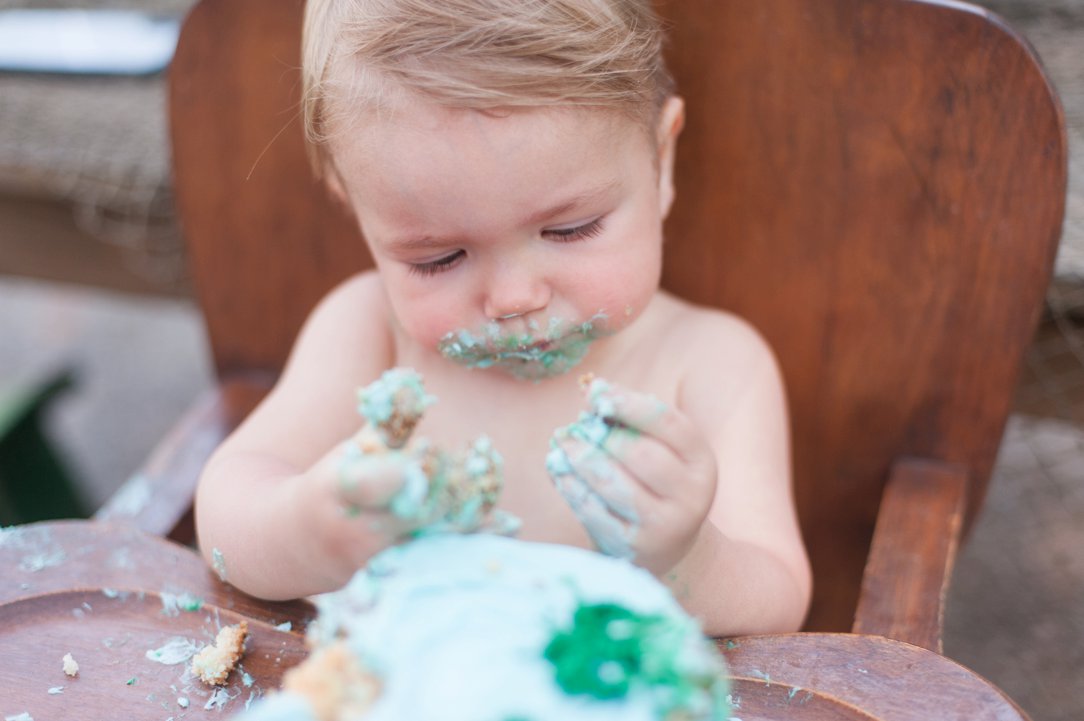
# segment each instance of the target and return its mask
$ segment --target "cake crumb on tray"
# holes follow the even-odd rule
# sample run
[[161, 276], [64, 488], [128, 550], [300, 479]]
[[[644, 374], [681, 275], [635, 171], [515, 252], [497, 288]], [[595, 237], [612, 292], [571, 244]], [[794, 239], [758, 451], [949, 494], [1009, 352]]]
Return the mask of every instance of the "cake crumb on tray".
[[76, 676], [79, 670], [79, 666], [70, 653], [67, 653], [62, 659], [64, 673], [68, 676], [72, 677]]
[[229, 674], [236, 666], [244, 652], [244, 644], [248, 631], [247, 622], [243, 620], [238, 624], [220, 629], [213, 644], [207, 646], [194, 656], [191, 663], [192, 672], [208, 685], [224, 685]]

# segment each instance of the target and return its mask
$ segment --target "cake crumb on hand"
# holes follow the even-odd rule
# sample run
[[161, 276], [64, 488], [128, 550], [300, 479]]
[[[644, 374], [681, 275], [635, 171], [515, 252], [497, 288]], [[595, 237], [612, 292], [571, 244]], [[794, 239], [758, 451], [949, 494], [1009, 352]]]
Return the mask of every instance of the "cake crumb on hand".
[[75, 677], [79, 670], [79, 666], [70, 653], [67, 653], [62, 659], [64, 673], [71, 677]]
[[247, 622], [243, 620], [238, 624], [220, 629], [213, 644], [206, 646], [192, 658], [191, 667], [193, 672], [207, 685], [223, 685], [229, 674], [236, 666], [244, 652], [244, 643], [248, 631]]

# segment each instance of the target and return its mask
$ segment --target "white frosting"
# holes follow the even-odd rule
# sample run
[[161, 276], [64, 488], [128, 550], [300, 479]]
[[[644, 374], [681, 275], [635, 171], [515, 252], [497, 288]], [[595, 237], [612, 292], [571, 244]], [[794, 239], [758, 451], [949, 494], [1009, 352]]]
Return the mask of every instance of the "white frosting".
[[[320, 617], [310, 628], [310, 640], [319, 645], [343, 636], [364, 666], [381, 679], [382, 692], [365, 719], [375, 721], [440, 718], [444, 721], [503, 721], [514, 719], [577, 721], [581, 719], [635, 721], [659, 718], [652, 692], [635, 684], [623, 699], [600, 700], [584, 695], [568, 696], [555, 682], [555, 667], [543, 654], [554, 633], [570, 627], [575, 610], [583, 604], [613, 603], [640, 614], [666, 616], [682, 627], [681, 667], [696, 675], [720, 673], [722, 662], [664, 586], [648, 573], [627, 562], [569, 546], [532, 543], [484, 534], [431, 536], [388, 550], [373, 559], [367, 570], [357, 574], [344, 590], [319, 597]], [[259, 714], [246, 715], [244, 719], [308, 719], [308, 715], [261, 707]], [[263, 705], [278, 703], [274, 697]]]

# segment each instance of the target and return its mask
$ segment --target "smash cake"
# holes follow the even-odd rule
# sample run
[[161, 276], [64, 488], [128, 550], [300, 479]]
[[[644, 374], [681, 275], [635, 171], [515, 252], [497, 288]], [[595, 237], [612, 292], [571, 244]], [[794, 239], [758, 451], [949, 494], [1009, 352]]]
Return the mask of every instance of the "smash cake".
[[[487, 447], [480, 462], [478, 451], [443, 464], [455, 469], [417, 497], [413, 506], [426, 509], [425, 525], [374, 557], [343, 589], [315, 598], [319, 613], [306, 632], [310, 657], [285, 675], [283, 687], [237, 718], [242, 721], [401, 721], [411, 719], [440, 719], [444, 721], [723, 720], [729, 718], [725, 665], [714, 645], [655, 577], [627, 560], [569, 546], [528, 542], [490, 532], [491, 524], [483, 520], [499, 491], [499, 456]], [[397, 368], [380, 380], [386, 396], [389, 384], [420, 383], [398, 397], [417, 400], [421, 382], [413, 372]], [[478, 480], [478, 494], [471, 493], [470, 479]], [[454, 479], [456, 493], [448, 493], [448, 478]]]

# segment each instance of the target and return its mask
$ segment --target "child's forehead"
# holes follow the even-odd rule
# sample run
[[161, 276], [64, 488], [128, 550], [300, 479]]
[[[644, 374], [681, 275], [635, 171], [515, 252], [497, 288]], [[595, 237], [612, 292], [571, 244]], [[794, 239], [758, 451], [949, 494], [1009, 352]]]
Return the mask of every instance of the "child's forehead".
[[497, 225], [521, 224], [562, 215], [566, 204], [568, 215], [592, 211], [653, 168], [648, 145], [634, 122], [611, 113], [586, 110], [522, 109], [506, 112], [481, 112], [462, 109], [432, 108], [429, 115], [381, 118], [332, 147], [334, 161], [358, 215], [369, 224], [386, 220], [390, 226], [426, 225], [438, 218], [441, 226], [473, 226], [483, 217]]
[[369, 165], [374, 162], [387, 163], [390, 156], [436, 161], [443, 156], [460, 156], [464, 161], [484, 162], [487, 157], [493, 162], [529, 156], [532, 150], [542, 155], [540, 162], [555, 162], [568, 152], [577, 154], [584, 160], [597, 159], [619, 151], [625, 152], [637, 145], [649, 149], [648, 136], [641, 125], [619, 111], [607, 108], [585, 107], [526, 107], [483, 109], [452, 107], [426, 100], [411, 100], [390, 106], [364, 109], [335, 133], [330, 148], [333, 158], [357, 165]]
[[337, 133], [385, 135], [394, 130], [422, 134], [439, 134], [465, 128], [481, 128], [494, 125], [491, 121], [511, 120], [506, 125], [517, 123], [541, 131], [569, 123], [587, 126], [605, 126], [611, 134], [631, 133], [644, 125], [623, 108], [598, 105], [520, 104], [503, 107], [478, 107], [453, 105], [423, 96], [405, 89], [392, 87], [375, 95], [367, 97], [360, 95], [342, 103], [337, 114]]

